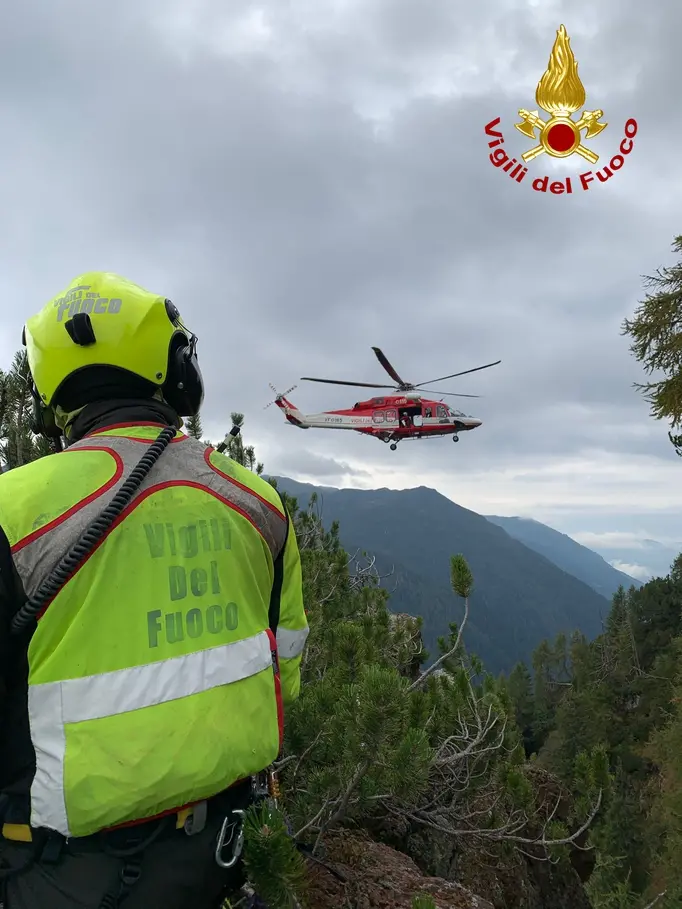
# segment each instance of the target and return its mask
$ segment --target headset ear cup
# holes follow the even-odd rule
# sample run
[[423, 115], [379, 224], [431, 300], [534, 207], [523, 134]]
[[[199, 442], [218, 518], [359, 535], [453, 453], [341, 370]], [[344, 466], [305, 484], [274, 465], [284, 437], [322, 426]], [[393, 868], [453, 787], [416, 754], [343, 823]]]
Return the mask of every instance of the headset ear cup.
[[51, 407], [46, 406], [42, 401], [35, 390], [36, 389], [32, 389], [32, 410], [31, 429], [34, 434], [43, 436], [54, 439], [60, 437], [62, 433], [60, 428], [56, 424], [54, 412]]
[[43, 427], [43, 433], [47, 438], [54, 439], [59, 439], [62, 434], [61, 428], [56, 424], [54, 411], [51, 408], [42, 406], [41, 409], [41, 420]]
[[[51, 407], [45, 405], [39, 395], [32, 376], [29, 373], [29, 378], [31, 398], [31, 409], [30, 428], [34, 435], [42, 435], [51, 439], [59, 439], [63, 433], [56, 423], [54, 412]], [[26, 326], [24, 325], [22, 329], [22, 346], [26, 348]]]
[[204, 390], [203, 379], [195, 349], [195, 342], [186, 343], [176, 342], [170, 352], [167, 378], [162, 389], [163, 397], [179, 416], [192, 416], [198, 413], [203, 402]]

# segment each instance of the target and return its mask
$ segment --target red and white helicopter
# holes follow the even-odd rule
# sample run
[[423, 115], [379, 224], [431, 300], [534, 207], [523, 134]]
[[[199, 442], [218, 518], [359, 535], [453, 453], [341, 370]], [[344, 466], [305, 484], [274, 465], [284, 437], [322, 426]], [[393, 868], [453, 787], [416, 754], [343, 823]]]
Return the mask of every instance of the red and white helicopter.
[[371, 347], [381, 365], [397, 384], [393, 386], [307, 377], [301, 377], [301, 380], [349, 386], [388, 390], [395, 393], [355, 403], [352, 408], [313, 414], [303, 414], [286, 397], [298, 386], [294, 386], [283, 393], [278, 393], [274, 386], [270, 385], [276, 396], [273, 402], [281, 409], [290, 424], [302, 429], [314, 428], [351, 430], [377, 438], [390, 445], [391, 450], [396, 450], [398, 443], [407, 439], [433, 438], [451, 434], [454, 442], [458, 441], [460, 432], [472, 430], [481, 425], [481, 420], [452, 409], [441, 400], [433, 400], [422, 397], [422, 391], [450, 396], [473, 398], [481, 396], [435, 391], [424, 386], [498, 365], [501, 360], [416, 385], [403, 381], [380, 349]]

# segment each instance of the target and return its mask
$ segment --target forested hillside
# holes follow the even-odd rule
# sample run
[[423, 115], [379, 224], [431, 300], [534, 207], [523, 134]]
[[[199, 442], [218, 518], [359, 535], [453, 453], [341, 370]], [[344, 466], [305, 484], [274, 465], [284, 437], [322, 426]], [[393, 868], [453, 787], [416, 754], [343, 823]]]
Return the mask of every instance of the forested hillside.
[[588, 885], [595, 909], [630, 909], [666, 890], [667, 906], [682, 905], [682, 714], [682, 555], [668, 577], [654, 579], [639, 590], [620, 591], [615, 595], [604, 633], [589, 644], [580, 634], [543, 642], [533, 655], [532, 665], [518, 664], [508, 679], [508, 689], [514, 703], [517, 722], [522, 730], [527, 754], [538, 753], [537, 765], [552, 771], [571, 787], [577, 755], [600, 744], [606, 748], [615, 786], [594, 828], [592, 838], [597, 848], [597, 867]]
[[[459, 506], [432, 489], [422, 487], [405, 490], [342, 490], [326, 488], [319, 490], [318, 509], [325, 527], [338, 520], [341, 543], [351, 553], [366, 550], [374, 559], [379, 574], [385, 576], [383, 586], [390, 591], [390, 609], [423, 617], [423, 632], [427, 650], [436, 652], [437, 640], [451, 620], [451, 597], [447, 568], [451, 552], [462, 552], [478, 579], [472, 598], [472, 614], [466, 637], [469, 649], [479, 655], [490, 672], [509, 671], [518, 659], [528, 659], [541, 639], [579, 629], [590, 638], [599, 633], [609, 608], [609, 600], [506, 533], [482, 516]], [[296, 495], [301, 503], [307, 503], [317, 487], [278, 477], [280, 487]]]

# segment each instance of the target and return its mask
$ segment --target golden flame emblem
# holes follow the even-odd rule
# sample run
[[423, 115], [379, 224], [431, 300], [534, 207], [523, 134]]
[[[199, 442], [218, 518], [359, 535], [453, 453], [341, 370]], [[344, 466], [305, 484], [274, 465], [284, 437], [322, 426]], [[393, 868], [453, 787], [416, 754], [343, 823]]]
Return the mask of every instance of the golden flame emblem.
[[514, 127], [529, 138], [538, 140], [539, 144], [522, 155], [524, 162], [528, 162], [544, 152], [555, 158], [563, 158], [578, 153], [593, 165], [600, 157], [581, 143], [581, 131], [585, 129], [585, 138], [589, 139], [599, 135], [608, 124], [599, 122], [603, 116], [603, 110], [584, 111], [578, 120], [574, 121], [571, 115], [583, 107], [586, 100], [586, 92], [578, 74], [578, 65], [570, 45], [570, 39], [563, 24], [559, 28], [550, 56], [547, 69], [538, 83], [535, 96], [537, 105], [551, 116], [546, 122], [536, 112], [521, 109], [517, 112], [523, 120]]

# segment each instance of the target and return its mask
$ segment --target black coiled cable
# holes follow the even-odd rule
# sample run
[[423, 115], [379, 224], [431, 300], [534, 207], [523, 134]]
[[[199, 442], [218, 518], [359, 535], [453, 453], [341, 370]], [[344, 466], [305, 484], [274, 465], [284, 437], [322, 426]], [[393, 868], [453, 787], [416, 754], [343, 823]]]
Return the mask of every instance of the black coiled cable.
[[56, 566], [52, 573], [41, 585], [34, 595], [26, 600], [14, 617], [11, 624], [12, 633], [17, 634], [38, 616], [42, 609], [59, 591], [85, 556], [89, 553], [129, 503], [145, 478], [175, 435], [176, 429], [170, 426], [165, 428], [147, 450], [111, 502], [91, 524], [80, 539]]

